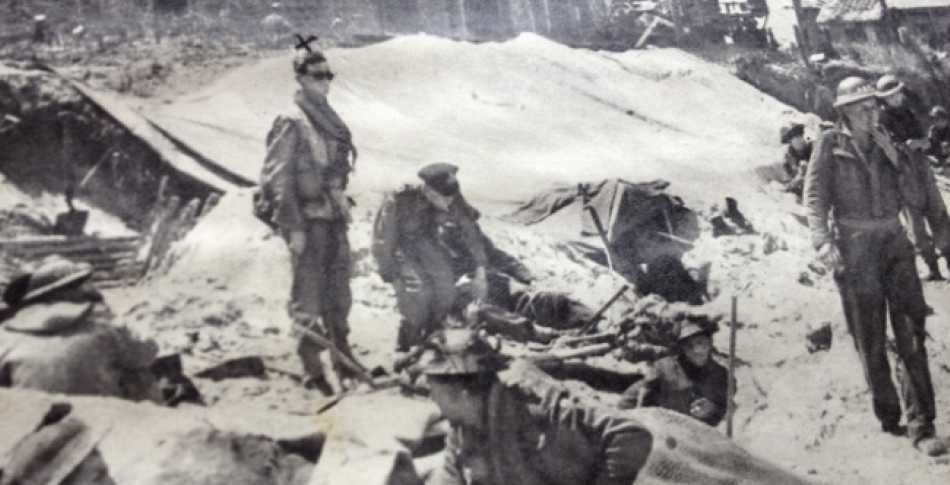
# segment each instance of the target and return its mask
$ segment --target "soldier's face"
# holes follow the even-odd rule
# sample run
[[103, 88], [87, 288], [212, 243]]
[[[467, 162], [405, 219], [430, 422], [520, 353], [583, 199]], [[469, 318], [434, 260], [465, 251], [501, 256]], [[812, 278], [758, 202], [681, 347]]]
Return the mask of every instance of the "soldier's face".
[[886, 102], [888, 106], [895, 107], [899, 107], [903, 105], [905, 98], [903, 91], [899, 91], [892, 95], [885, 98], [885, 102]]
[[297, 81], [306, 95], [310, 97], [324, 97], [328, 96], [331, 81], [334, 76], [326, 62], [308, 65], [305, 73], [297, 75]]
[[791, 138], [790, 143], [795, 150], [800, 151], [804, 150], [805, 146], [805, 141], [802, 135]]
[[689, 361], [698, 366], [704, 366], [707, 362], [710, 356], [712, 349], [712, 344], [711, 339], [708, 335], [702, 334], [698, 334], [689, 338], [684, 344], [684, 353]]
[[840, 108], [843, 114], [849, 120], [852, 131], [856, 131], [869, 132], [875, 124], [877, 120], [877, 107], [875, 99], [868, 99], [843, 106]]

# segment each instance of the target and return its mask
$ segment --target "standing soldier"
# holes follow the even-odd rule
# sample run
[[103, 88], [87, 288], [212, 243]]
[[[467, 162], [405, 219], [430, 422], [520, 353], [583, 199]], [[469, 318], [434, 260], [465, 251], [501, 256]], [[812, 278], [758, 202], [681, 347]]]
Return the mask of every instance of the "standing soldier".
[[462, 197], [456, 177], [458, 167], [445, 163], [434, 163], [423, 168], [417, 173], [425, 184], [406, 187], [386, 197], [377, 215], [374, 227], [373, 253], [383, 280], [394, 285], [402, 318], [398, 335], [397, 348], [404, 351], [419, 343], [440, 326], [452, 308], [456, 298], [455, 276], [450, 252], [440, 237], [440, 230], [453, 224], [460, 233], [459, 241], [474, 263], [473, 287], [476, 301], [484, 298], [487, 291], [486, 267], [487, 260], [483, 237], [476, 223], [477, 211]]
[[853, 338], [872, 397], [874, 411], [884, 432], [900, 435], [901, 403], [893, 383], [885, 349], [887, 316], [889, 312], [904, 381], [902, 387], [908, 435], [915, 447], [932, 457], [945, 453], [945, 445], [934, 436], [935, 400], [924, 342], [927, 307], [915, 268], [913, 248], [897, 217], [902, 207], [901, 173], [908, 168], [907, 152], [896, 150], [886, 136], [881, 136], [875, 127], [877, 110], [873, 86], [860, 77], [848, 77], [839, 83], [835, 106], [843, 116], [839, 126], [822, 134], [809, 165], [805, 185], [805, 203], [814, 246], [820, 259], [834, 271], [849, 330]]
[[[298, 48], [293, 66], [300, 89], [295, 95], [296, 112], [276, 119], [267, 138], [268, 144], [261, 180], [261, 198], [255, 201], [257, 215], [269, 222], [285, 237], [292, 255], [293, 277], [290, 311], [295, 321], [327, 336], [342, 353], [351, 355], [347, 337], [349, 330], [347, 319], [352, 303], [349, 282], [351, 269], [347, 229], [350, 218], [350, 200], [344, 193], [356, 154], [349, 129], [328, 102], [327, 97], [333, 75], [323, 54], [302, 43]], [[299, 343], [298, 352], [308, 376], [307, 386], [329, 394], [333, 391], [325, 377], [319, 354], [324, 348], [304, 336]], [[341, 381], [350, 374], [334, 359], [334, 366]]]

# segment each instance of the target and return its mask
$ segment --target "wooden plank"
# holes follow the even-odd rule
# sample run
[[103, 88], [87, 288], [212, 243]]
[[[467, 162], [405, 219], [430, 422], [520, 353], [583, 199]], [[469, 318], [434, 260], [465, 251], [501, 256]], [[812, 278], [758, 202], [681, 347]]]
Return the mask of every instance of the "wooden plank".
[[56, 243], [69, 244], [79, 241], [102, 241], [100, 242], [124, 241], [129, 242], [138, 240], [141, 236], [137, 235], [110, 237], [103, 238], [94, 236], [88, 236], [68, 237], [60, 235], [34, 235], [29, 237], [12, 239], [8, 238], [4, 238], [0, 239], [0, 245], [12, 244], [13, 245], [19, 245], [23, 244], [27, 245], [35, 243], [56, 244]]

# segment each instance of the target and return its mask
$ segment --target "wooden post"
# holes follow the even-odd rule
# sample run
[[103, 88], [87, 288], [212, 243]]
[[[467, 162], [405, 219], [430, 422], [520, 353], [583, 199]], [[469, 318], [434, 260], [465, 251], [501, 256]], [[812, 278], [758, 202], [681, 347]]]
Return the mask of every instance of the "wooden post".
[[737, 323], [737, 297], [733, 295], [731, 303], [731, 321], [729, 350], [727, 396], [727, 436], [731, 438], [733, 435], [733, 420], [735, 408], [734, 401], [734, 395], [736, 390], [735, 377], [735, 363], [736, 345]]

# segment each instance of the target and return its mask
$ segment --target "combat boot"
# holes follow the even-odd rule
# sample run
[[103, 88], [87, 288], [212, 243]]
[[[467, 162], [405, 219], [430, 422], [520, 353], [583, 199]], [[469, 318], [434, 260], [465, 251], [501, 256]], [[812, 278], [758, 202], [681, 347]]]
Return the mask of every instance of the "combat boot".
[[319, 376], [307, 378], [304, 382], [304, 387], [309, 390], [317, 390], [327, 397], [334, 395], [335, 392], [332, 386], [323, 374]]
[[915, 448], [931, 457], [937, 457], [946, 454], [947, 450], [946, 446], [941, 440], [934, 436], [930, 436], [917, 440], [914, 444]]

